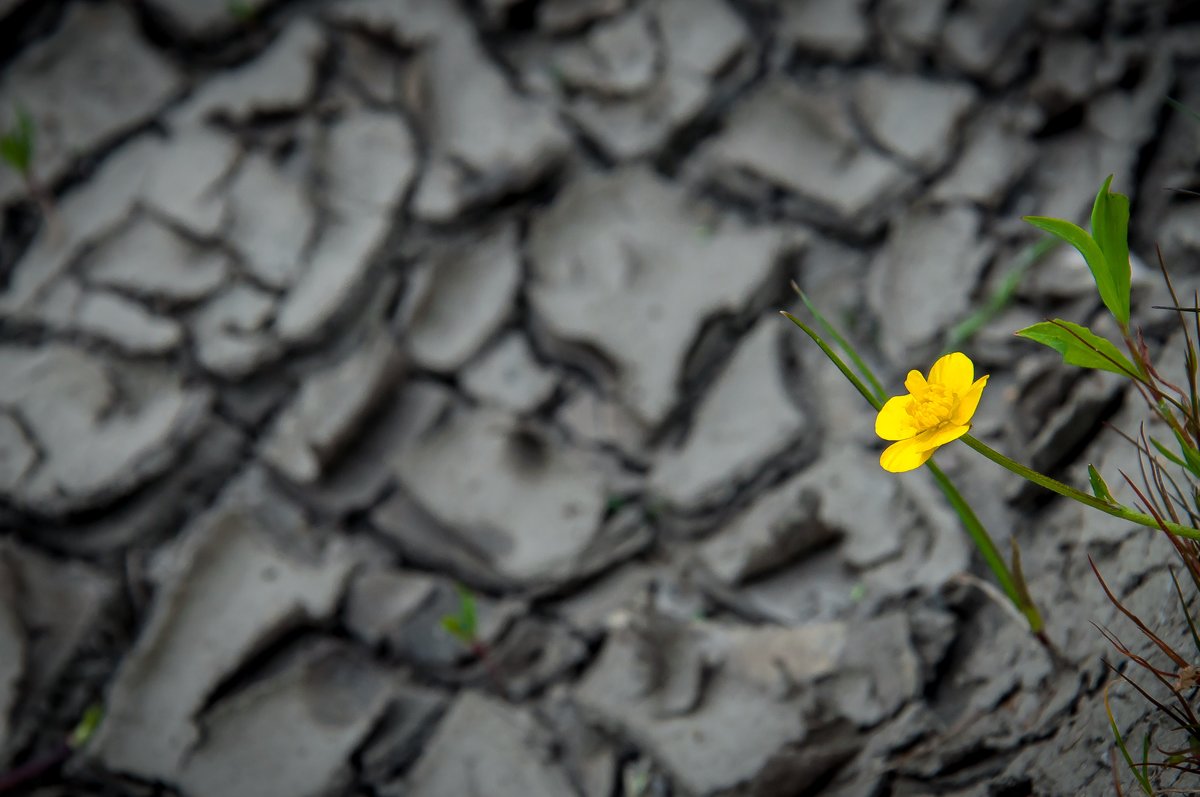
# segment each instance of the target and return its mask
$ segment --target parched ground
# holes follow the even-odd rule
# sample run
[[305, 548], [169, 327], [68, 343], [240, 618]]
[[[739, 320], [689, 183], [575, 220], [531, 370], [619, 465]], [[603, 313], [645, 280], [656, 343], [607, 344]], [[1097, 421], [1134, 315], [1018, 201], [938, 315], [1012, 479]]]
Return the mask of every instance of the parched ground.
[[[1200, 17], [1194, 4], [1119, 0], [342, 0], [338, 2], [0, 0], [0, 122], [26, 108], [37, 128], [36, 177], [56, 198], [48, 224], [10, 170], [0, 184], [0, 770], [52, 754], [89, 704], [104, 703], [101, 728], [64, 768], [38, 781], [37, 797], [156, 794], [195, 797], [799, 797], [1091, 795], [1113, 793], [1103, 657], [1119, 661], [1091, 622], [1138, 639], [1103, 597], [1087, 558], [1149, 623], [1177, 640], [1186, 632], [1167, 569], [1174, 555], [1161, 535], [1048, 499], [958, 445], [937, 455], [1005, 549], [1013, 536], [1061, 657], [1055, 661], [1012, 616], [927, 473], [883, 473], [870, 409], [778, 309], [797, 309], [791, 278], [856, 339], [890, 385], [930, 362], [1040, 237], [1018, 219], [1032, 212], [1083, 220], [1104, 177], [1134, 199], [1135, 312], [1171, 374], [1180, 366], [1154, 265], [1158, 243], [1185, 296], [1200, 286], [1200, 203], [1166, 188], [1200, 189], [1200, 123], [1166, 105], [1168, 94], [1200, 109]], [[1057, 250], [1030, 269], [1009, 306], [960, 347], [991, 377], [974, 431], [998, 448], [1079, 484], [1093, 462], [1128, 501], [1119, 472], [1138, 474], [1135, 452], [1103, 423], [1133, 431], [1148, 413], [1113, 380], [1072, 370], [1011, 332], [1050, 315], [1103, 326], [1090, 276], [1072, 252]], [[462, 583], [478, 595], [482, 662], [441, 629]], [[1128, 688], [1112, 691], [1112, 707], [1140, 750], [1147, 704]]]

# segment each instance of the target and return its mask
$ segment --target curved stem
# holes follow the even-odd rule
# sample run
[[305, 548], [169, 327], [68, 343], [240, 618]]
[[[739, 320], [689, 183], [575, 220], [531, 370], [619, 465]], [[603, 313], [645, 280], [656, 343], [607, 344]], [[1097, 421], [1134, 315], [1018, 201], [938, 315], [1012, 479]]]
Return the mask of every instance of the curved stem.
[[1151, 528], [1162, 529], [1185, 538], [1200, 540], [1200, 530], [1167, 521], [1161, 523], [1150, 515], [1138, 512], [1118, 504], [1111, 504], [1029, 468], [1001, 454], [969, 434], [959, 438], [973, 449], [987, 458], [1025, 479], [1058, 494], [1118, 518]]

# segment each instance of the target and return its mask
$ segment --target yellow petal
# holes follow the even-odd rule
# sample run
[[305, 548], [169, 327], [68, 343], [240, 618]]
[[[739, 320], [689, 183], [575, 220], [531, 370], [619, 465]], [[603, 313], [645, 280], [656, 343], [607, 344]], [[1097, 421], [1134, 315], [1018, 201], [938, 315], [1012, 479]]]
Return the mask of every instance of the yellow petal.
[[913, 400], [911, 395], [892, 397], [887, 401], [877, 415], [875, 426], [876, 434], [883, 439], [892, 441], [903, 440], [917, 435], [919, 430], [912, 425], [912, 418], [907, 411]]
[[920, 372], [916, 370], [911, 370], [908, 374], [904, 383], [906, 388], [910, 394], [917, 394], [925, 389], [927, 384], [926, 380]]
[[961, 437], [967, 433], [970, 428], [966, 425], [946, 424], [922, 433], [912, 439], [915, 445], [932, 450]]
[[984, 376], [974, 382], [966, 393], [961, 397], [958, 405], [951, 416], [950, 422], [957, 425], [968, 424], [975, 412], [988, 379], [988, 374]]
[[971, 386], [974, 378], [974, 369], [972, 361], [964, 354], [960, 352], [954, 352], [938, 359], [931, 368], [929, 379], [930, 384], [939, 384], [951, 391], [960, 395], [966, 393]]
[[916, 437], [894, 443], [883, 451], [880, 458], [880, 465], [889, 472], [898, 473], [914, 470], [922, 465], [932, 456], [934, 448], [924, 449], [916, 441]]

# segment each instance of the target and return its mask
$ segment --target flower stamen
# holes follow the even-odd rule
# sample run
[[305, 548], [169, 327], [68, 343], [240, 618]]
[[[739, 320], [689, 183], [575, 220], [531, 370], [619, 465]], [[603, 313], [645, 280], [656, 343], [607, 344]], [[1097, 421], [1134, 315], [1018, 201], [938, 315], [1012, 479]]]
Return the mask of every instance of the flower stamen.
[[938, 427], [948, 420], [959, 402], [958, 394], [942, 385], [930, 383], [920, 395], [914, 395], [912, 403], [907, 407], [907, 411], [913, 421], [913, 426], [923, 431]]

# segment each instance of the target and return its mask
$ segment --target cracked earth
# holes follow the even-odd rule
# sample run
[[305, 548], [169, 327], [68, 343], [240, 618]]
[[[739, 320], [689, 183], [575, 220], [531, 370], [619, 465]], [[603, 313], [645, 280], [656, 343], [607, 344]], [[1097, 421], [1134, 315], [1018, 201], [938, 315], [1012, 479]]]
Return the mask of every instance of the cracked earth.
[[[1136, 640], [1104, 598], [1086, 558], [1152, 627], [1184, 633], [1167, 568], [1174, 553], [1156, 534], [1033, 492], [958, 446], [938, 454], [1003, 547], [1014, 536], [1062, 660], [1053, 661], [987, 587], [989, 576], [930, 480], [882, 472], [869, 408], [778, 309], [796, 309], [793, 278], [849, 332], [896, 391], [907, 369], [929, 367], [950, 329], [977, 308], [1039, 235], [1018, 220], [1033, 213], [1083, 220], [1104, 177], [1133, 199], [1135, 314], [1172, 369], [1168, 299], [1150, 267], [1159, 244], [1183, 296], [1200, 287], [1200, 203], [1164, 188], [1200, 189], [1200, 127], [1163, 98], [1200, 108], [1200, 19], [1188, 3], [996, 0], [347, 0], [337, 2], [0, 0], [0, 123], [26, 108], [37, 129], [36, 175], [55, 197], [48, 223], [11, 170], [0, 176], [0, 767], [12, 768], [56, 748], [90, 703], [106, 706], [101, 728], [64, 768], [29, 787], [39, 797], [146, 795], [189, 797], [820, 797], [1084, 795], [1111, 792], [1110, 734], [1101, 699], [1111, 652], [1092, 621]], [[1106, 374], [1084, 375], [1010, 333], [1050, 315], [1099, 324], [1094, 285], [1074, 253], [1057, 249], [1027, 273], [1012, 304], [962, 347], [991, 378], [974, 431], [998, 448], [1078, 484], [1089, 461], [1110, 477], [1137, 469], [1136, 453], [1104, 424], [1132, 431], [1148, 412]], [[478, 594], [482, 663], [439, 625], [458, 605], [457, 583]], [[1113, 693], [1125, 731], [1155, 721], [1137, 695]]]

